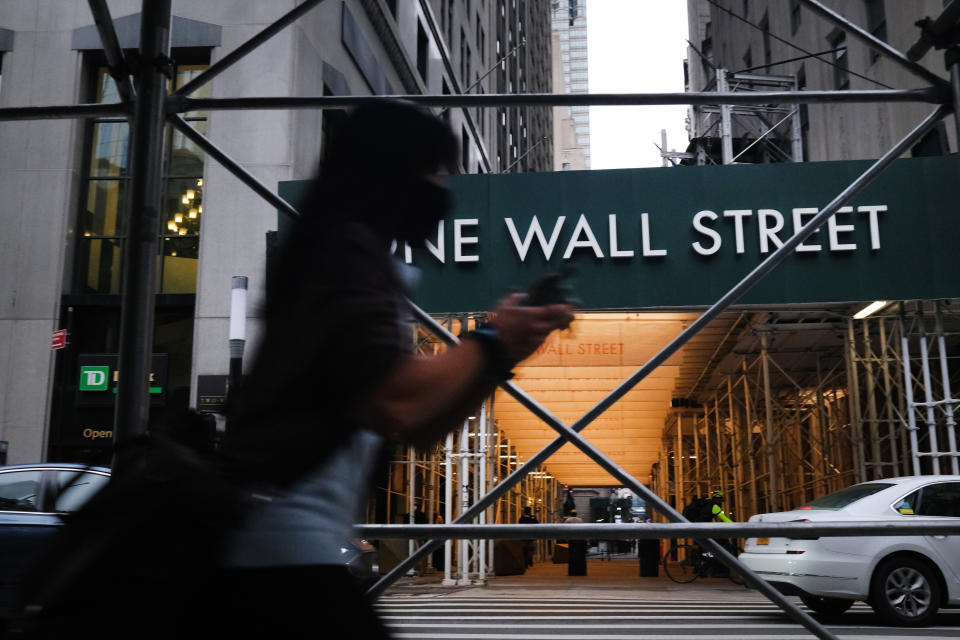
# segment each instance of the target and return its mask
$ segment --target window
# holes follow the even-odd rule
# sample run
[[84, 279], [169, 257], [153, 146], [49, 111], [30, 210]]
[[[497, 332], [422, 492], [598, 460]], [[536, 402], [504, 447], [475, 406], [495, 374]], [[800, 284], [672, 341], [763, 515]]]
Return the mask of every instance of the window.
[[790, 0], [790, 12], [791, 34], [794, 35], [796, 34], [802, 21], [802, 12], [800, 0]]
[[839, 510], [861, 499], [893, 486], [893, 484], [876, 482], [877, 483], [864, 483], [852, 486], [835, 492], [814, 500], [799, 508], [801, 509], [812, 509]]
[[[126, 232], [122, 215], [128, 199], [129, 176], [128, 167], [129, 126], [123, 118], [102, 118], [88, 124], [85, 152], [87, 161], [79, 220], [75, 287], [78, 293], [119, 294], [120, 263]], [[200, 222], [203, 212], [203, 152], [177, 130], [167, 127], [164, 133], [163, 187], [161, 239], [158, 248], [158, 293], [196, 293]], [[90, 102], [114, 102], [120, 100], [115, 85], [105, 65], [93, 68], [86, 98]], [[208, 67], [204, 64], [178, 64], [174, 69], [175, 87], [180, 87]], [[203, 111], [184, 114], [184, 119], [201, 133], [206, 133], [206, 115]], [[210, 85], [205, 85], [195, 94], [199, 97], [210, 97]]]
[[848, 58], [845, 40], [847, 36], [841, 31], [836, 31], [828, 38], [831, 48], [835, 50], [833, 54], [834, 70], [834, 87], [839, 90], [848, 89], [850, 85], [848, 69]]
[[36, 511], [40, 508], [39, 501], [41, 481], [41, 471], [14, 471], [0, 474], [0, 511]]
[[469, 77], [470, 65], [470, 56], [469, 47], [465, 30], [461, 27], [460, 34], [461, 77], [464, 85], [466, 85]]
[[454, 4], [454, 0], [447, 0], [446, 25], [446, 40], [451, 51], [453, 47], [453, 38], [454, 30], [453, 32]]
[[461, 135], [461, 158], [462, 168], [464, 172], [467, 172], [467, 168], [469, 165], [470, 150], [469, 145], [470, 140], [466, 128], [462, 128]]
[[[799, 105], [799, 115], [800, 119], [802, 147], [805, 155], [809, 155], [808, 148], [808, 137], [810, 124], [809, 121], [809, 111], [807, 103]], [[800, 92], [806, 90], [807, 84], [805, 73], [805, 68], [802, 64], [797, 74], [797, 88]]]
[[475, 42], [480, 59], [482, 60], [485, 55], [485, 34], [481, 24], [481, 18], [478, 12], [476, 19], [476, 42]]
[[919, 499], [920, 492], [919, 490], [910, 494], [910, 495], [894, 504], [893, 509], [902, 515], [915, 515], [917, 506]]
[[867, 17], [867, 27], [870, 33], [879, 39], [887, 41], [887, 28], [885, 10], [885, 0], [865, 0]]
[[743, 61], [745, 71], [753, 67], [752, 54], [751, 49], [748, 47], [742, 59]]
[[580, 145], [587, 145], [591, 142], [589, 136], [578, 136], [577, 139], [577, 144]]
[[769, 18], [766, 12], [760, 24], [762, 31], [763, 54], [766, 71], [769, 72], [772, 59], [771, 37], [769, 29]]
[[[885, 41], [887, 40], [887, 27], [884, 0], [865, 0], [867, 19], [867, 28], [870, 33], [879, 39]], [[881, 55], [871, 47], [870, 52], [870, 63], [875, 62]]]
[[564, 171], [571, 170], [572, 166], [570, 162], [563, 162], [562, 165], [562, 170]]
[[949, 482], [929, 485], [922, 488], [919, 507], [917, 515], [926, 516], [949, 517], [960, 517], [960, 482]]
[[425, 85], [428, 83], [428, 51], [429, 41], [421, 23], [418, 19], [417, 24], [417, 69]]
[[79, 509], [102, 488], [109, 482], [109, 476], [99, 473], [71, 471], [57, 471], [57, 479], [59, 490], [53, 510], [57, 512], [71, 512]]
[[749, 16], [749, 0], [742, 0], [742, 13], [741, 15], [745, 18]]
[[949, 153], [949, 145], [945, 127], [941, 121], [916, 144], [912, 147], [911, 152], [912, 157], [933, 156], [945, 155]]
[[386, 0], [386, 3], [392, 15], [396, 18], [397, 16], [397, 0]]

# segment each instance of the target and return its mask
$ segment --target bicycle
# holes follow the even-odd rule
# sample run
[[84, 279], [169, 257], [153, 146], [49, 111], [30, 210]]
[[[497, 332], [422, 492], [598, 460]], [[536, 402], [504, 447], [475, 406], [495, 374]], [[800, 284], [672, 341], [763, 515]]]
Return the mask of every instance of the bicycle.
[[[673, 581], [681, 584], [692, 582], [698, 578], [727, 576], [734, 584], [743, 585], [743, 578], [735, 571], [729, 570], [710, 553], [703, 550], [699, 545], [674, 542], [663, 556], [662, 564], [665, 574]], [[739, 551], [735, 548], [730, 550], [734, 556], [738, 555]]]

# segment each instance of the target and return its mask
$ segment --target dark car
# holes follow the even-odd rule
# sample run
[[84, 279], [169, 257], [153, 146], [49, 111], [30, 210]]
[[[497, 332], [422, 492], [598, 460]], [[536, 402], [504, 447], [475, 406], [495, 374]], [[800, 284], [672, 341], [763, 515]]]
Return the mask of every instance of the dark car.
[[43, 463], [0, 467], [0, 621], [7, 620], [17, 613], [18, 605], [16, 600], [18, 580], [21, 573], [38, 555], [63, 521], [62, 516], [78, 509], [109, 481], [110, 469], [65, 463]]
[[[4, 623], [18, 613], [17, 590], [20, 574], [38, 555], [63, 521], [63, 515], [77, 510], [109, 481], [110, 469], [65, 463], [42, 463], [37, 464], [0, 467], [0, 634]], [[352, 575], [366, 588], [379, 578], [376, 548], [361, 539], [345, 542], [341, 550], [343, 561]]]

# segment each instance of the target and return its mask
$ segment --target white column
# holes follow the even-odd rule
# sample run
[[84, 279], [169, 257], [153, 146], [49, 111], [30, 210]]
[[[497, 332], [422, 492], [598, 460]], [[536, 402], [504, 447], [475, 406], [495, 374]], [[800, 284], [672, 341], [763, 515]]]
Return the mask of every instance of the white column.
[[[460, 491], [460, 506], [459, 515], [463, 515], [469, 508], [470, 495], [469, 490], [469, 421], [465, 420], [461, 431], [459, 452], [460, 456], [460, 475], [459, 479]], [[470, 585], [469, 575], [468, 541], [462, 538], [459, 542], [457, 585]]]
[[[453, 520], [453, 503], [454, 499], [453, 492], [453, 432], [447, 434], [444, 447], [445, 459], [445, 502], [444, 521], [447, 525]], [[457, 583], [452, 578], [451, 565], [452, 547], [452, 541], [447, 539], [444, 543], [444, 578], [442, 582], [443, 586], [452, 586]]]

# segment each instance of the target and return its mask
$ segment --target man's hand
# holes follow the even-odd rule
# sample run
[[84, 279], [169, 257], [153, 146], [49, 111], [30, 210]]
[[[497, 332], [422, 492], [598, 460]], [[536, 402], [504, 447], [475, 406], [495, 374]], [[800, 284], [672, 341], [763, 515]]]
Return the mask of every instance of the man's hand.
[[573, 306], [565, 304], [557, 304], [542, 306], [524, 306], [523, 302], [526, 297], [525, 293], [514, 293], [503, 298], [497, 305], [494, 311], [493, 321], [510, 356], [517, 363], [530, 356], [554, 330], [568, 328], [573, 320]]

